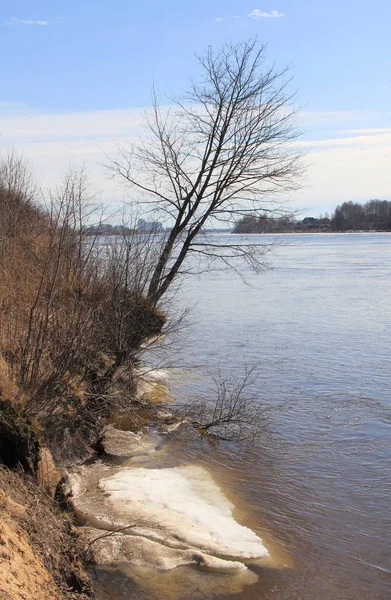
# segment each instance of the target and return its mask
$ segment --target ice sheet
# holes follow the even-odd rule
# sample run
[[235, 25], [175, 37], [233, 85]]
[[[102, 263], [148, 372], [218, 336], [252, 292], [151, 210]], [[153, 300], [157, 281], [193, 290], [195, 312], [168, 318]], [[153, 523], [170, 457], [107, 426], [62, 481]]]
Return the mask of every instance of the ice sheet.
[[100, 480], [99, 487], [105, 494], [118, 523], [117, 515], [126, 514], [127, 519], [142, 522], [142, 526], [136, 530], [149, 539], [160, 541], [173, 548], [194, 548], [211, 555], [227, 559], [248, 559], [266, 556], [268, 552], [261, 540], [252, 530], [239, 524], [233, 517], [232, 512], [233, 506], [227, 499], [204, 468], [194, 465], [161, 469], [131, 468], [121, 470], [112, 476]]

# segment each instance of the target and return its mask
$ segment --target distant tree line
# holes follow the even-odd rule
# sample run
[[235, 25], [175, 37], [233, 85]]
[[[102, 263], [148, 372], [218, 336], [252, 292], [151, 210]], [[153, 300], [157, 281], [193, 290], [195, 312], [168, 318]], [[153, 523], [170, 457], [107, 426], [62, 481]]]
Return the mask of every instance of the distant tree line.
[[107, 236], [116, 235], [120, 236], [127, 235], [131, 235], [135, 231], [130, 228], [123, 225], [113, 225], [104, 223], [100, 223], [85, 228], [85, 235], [90, 236], [94, 236], [98, 235]]
[[275, 233], [321, 231], [341, 232], [346, 231], [391, 231], [391, 201], [374, 199], [363, 204], [355, 203], [351, 201], [338, 205], [332, 215], [321, 215], [317, 218], [309, 217], [299, 220], [292, 216], [271, 217], [266, 214], [260, 215], [251, 214], [244, 216], [235, 223], [233, 233]]
[[233, 233], [278, 233], [301, 232], [312, 230], [331, 230], [331, 221], [328, 216], [319, 218], [307, 217], [300, 221], [291, 216], [271, 217], [265, 214], [260, 216], [250, 214], [245, 216], [235, 223]]
[[136, 227], [132, 228], [121, 224], [114, 225], [106, 223], [101, 223], [87, 227], [85, 230], [86, 235], [91, 236], [101, 235], [104, 236], [128, 236], [134, 233], [163, 233], [164, 229], [163, 225], [157, 221], [148, 222], [141, 218], [138, 219]]
[[332, 223], [333, 228], [338, 231], [357, 230], [368, 230], [391, 231], [391, 201], [373, 199], [363, 204], [349, 202], [345, 202], [336, 208], [333, 216]]

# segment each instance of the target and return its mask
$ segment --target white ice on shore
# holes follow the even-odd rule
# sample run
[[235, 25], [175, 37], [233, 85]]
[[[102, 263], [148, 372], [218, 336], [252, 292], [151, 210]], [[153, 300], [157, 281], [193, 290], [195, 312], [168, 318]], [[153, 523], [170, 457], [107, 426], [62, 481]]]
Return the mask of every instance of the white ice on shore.
[[141, 456], [153, 453], [161, 442], [162, 438], [154, 432], [146, 434], [141, 432], [137, 434], [129, 431], [124, 431], [116, 429], [112, 425], [108, 425], [104, 430], [102, 444], [105, 451], [108, 455], [119, 456], [128, 456], [132, 457], [137, 456]]
[[118, 516], [126, 514], [128, 519], [143, 523], [140, 527], [135, 528], [134, 533], [173, 548], [182, 549], [195, 549], [217, 558], [243, 560], [267, 556], [268, 552], [261, 540], [252, 530], [239, 524], [233, 517], [232, 512], [233, 506], [223, 494], [204, 468], [194, 465], [161, 469], [132, 468], [119, 471], [111, 477], [100, 479], [98, 486], [105, 494], [106, 500], [111, 506], [117, 523]]
[[160, 369], [149, 369], [143, 370], [141, 369], [135, 372], [137, 377], [137, 391], [136, 395], [138, 399], [142, 399], [146, 397], [157, 395], [164, 399], [166, 393], [166, 389], [165, 387], [169, 374], [166, 370]]
[[151, 381], [166, 381], [169, 377], [169, 372], [163, 369], [159, 369], [155, 368], [157, 369], [147, 369], [143, 371], [141, 370], [140, 369], [139, 376], [146, 380]]
[[121, 564], [130, 563], [136, 566], [150, 566], [163, 570], [170, 570], [179, 566], [190, 565], [202, 566], [215, 571], [233, 571], [246, 569], [242, 562], [230, 561], [217, 558], [193, 549], [176, 549], [166, 546], [142, 536], [128, 535], [117, 533], [102, 538], [97, 529], [86, 528], [83, 537], [89, 542], [93, 541], [94, 561], [99, 564], [109, 564], [116, 563]]
[[[113, 533], [92, 544], [95, 561], [99, 563], [124, 563], [167, 570], [182, 565], [200, 565], [216, 571], [232, 571], [245, 570], [247, 561], [269, 556], [261, 540], [250, 528], [241, 525], [233, 518], [233, 507], [205, 468], [197, 465], [178, 466], [169, 468], [146, 468], [145, 462], [151, 449], [147, 434], [143, 440], [146, 445], [146, 454], [132, 458], [130, 466], [113, 466], [101, 461], [75, 468], [68, 476], [68, 484], [63, 491], [71, 496], [71, 502], [79, 522], [88, 525], [84, 532], [91, 531], [91, 539], [100, 538], [99, 529]], [[144, 460], [144, 465], [136, 468], [138, 458]], [[133, 436], [128, 442], [134, 443]]]

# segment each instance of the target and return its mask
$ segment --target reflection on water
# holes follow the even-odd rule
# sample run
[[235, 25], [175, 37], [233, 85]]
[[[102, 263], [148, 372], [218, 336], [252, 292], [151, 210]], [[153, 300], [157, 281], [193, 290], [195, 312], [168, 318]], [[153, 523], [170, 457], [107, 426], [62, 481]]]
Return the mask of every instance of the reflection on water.
[[[305, 234], [283, 238], [295, 244], [281, 248], [273, 262], [274, 269], [258, 276], [248, 273], [249, 286], [227, 273], [207, 273], [201, 280], [187, 279], [184, 303], [199, 300], [191, 316], [193, 323], [185, 335], [187, 343], [181, 361], [187, 368], [199, 367], [184, 385], [176, 384], [173, 392], [179, 397], [211, 393], [205, 373], [213, 366], [239, 373], [244, 359], [261, 361], [258, 382], [263, 402], [270, 408], [268, 430], [257, 446], [244, 455], [233, 446], [216, 449], [200, 444], [188, 444], [170, 458], [175, 464], [195, 461], [207, 467], [237, 508], [237, 519], [261, 535], [276, 561], [267, 568], [254, 566], [247, 572], [259, 577], [249, 586], [224, 589], [224, 576], [182, 569], [143, 577], [142, 570], [133, 570], [129, 579], [122, 570], [110, 573], [99, 571], [99, 598], [164, 598], [163, 589], [173, 590], [174, 598], [229, 598], [231, 593], [241, 600], [387, 600], [391, 597], [390, 530], [390, 474], [391, 436], [390, 401], [391, 312], [389, 306], [391, 287], [391, 234]], [[109, 585], [111, 596], [103, 592], [104, 585]], [[262, 241], [270, 236], [255, 236]]]

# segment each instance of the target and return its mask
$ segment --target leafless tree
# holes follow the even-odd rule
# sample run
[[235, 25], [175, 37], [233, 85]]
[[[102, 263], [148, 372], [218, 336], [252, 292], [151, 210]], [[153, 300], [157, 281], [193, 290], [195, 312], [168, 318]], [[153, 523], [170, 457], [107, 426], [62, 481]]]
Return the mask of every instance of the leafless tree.
[[109, 163], [114, 175], [120, 177], [133, 191], [146, 210], [155, 211], [164, 216], [172, 227], [149, 279], [148, 296], [155, 302], [159, 301], [177, 276], [185, 271], [185, 259], [194, 254], [220, 260], [231, 267], [239, 257], [258, 269], [262, 265], [264, 249], [254, 245], [227, 244], [222, 245], [200, 235], [207, 224], [225, 223], [249, 213], [255, 214], [282, 210], [276, 199], [280, 193], [295, 190], [301, 170], [300, 156], [292, 144], [297, 135], [295, 127], [295, 111], [288, 88], [290, 80], [287, 68], [281, 71], [265, 66], [265, 46], [259, 46], [256, 39], [234, 45], [226, 43], [218, 53], [210, 47], [204, 57], [199, 57], [203, 75], [198, 82], [193, 82], [184, 98], [173, 101], [171, 109], [160, 108], [155, 95], [152, 116], [146, 119], [150, 135], [138, 145], [132, 144], [119, 148], [119, 156]]
[[87, 445], [95, 440], [102, 421], [120, 406], [123, 413], [130, 411], [135, 389], [133, 370], [140, 347], [148, 338], [159, 335], [166, 321], [165, 315], [145, 294], [146, 285], [159, 245], [131, 229], [132, 234], [115, 237], [108, 243], [99, 236], [100, 222], [96, 228], [97, 233], [91, 234], [91, 219], [99, 220], [101, 216], [89, 194], [85, 173], [70, 171], [58, 187], [47, 195], [37, 194], [25, 162], [11, 153], [0, 165], [0, 395], [6, 389], [21, 410], [38, 422], [45, 432], [45, 439], [59, 460], [72, 456], [84, 456]]
[[58, 398], [69, 393], [69, 389], [83, 389], [87, 398], [97, 397], [96, 405], [103, 406], [116, 373], [126, 362], [130, 365], [140, 345], [147, 338], [160, 332], [166, 318], [145, 295], [145, 286], [159, 247], [153, 240], [135, 233], [116, 237], [108, 244], [101, 241], [98, 233], [91, 235], [91, 219], [100, 221], [101, 215], [90, 197], [85, 172], [70, 171], [59, 186], [47, 195], [37, 194], [28, 167], [15, 153], [10, 153], [0, 164], [0, 354], [6, 357], [7, 364], [19, 388], [19, 397], [27, 397], [28, 410], [33, 414], [53, 414]]

